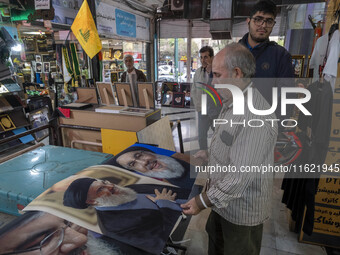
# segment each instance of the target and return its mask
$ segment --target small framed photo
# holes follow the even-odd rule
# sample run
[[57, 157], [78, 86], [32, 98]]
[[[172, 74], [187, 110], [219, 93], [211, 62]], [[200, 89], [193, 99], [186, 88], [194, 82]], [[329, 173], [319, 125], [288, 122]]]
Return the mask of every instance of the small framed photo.
[[49, 73], [50, 71], [50, 63], [48, 62], [43, 62], [43, 72], [45, 73]]
[[36, 62], [41, 62], [42, 60], [42, 59], [41, 55], [35, 55], [35, 58]]
[[118, 72], [111, 72], [110, 77], [111, 75], [111, 83], [119, 82], [118, 81]]
[[173, 92], [173, 97], [172, 106], [175, 107], [184, 107], [185, 99], [185, 94], [182, 92]]
[[294, 69], [294, 73], [296, 78], [301, 78], [303, 77], [304, 67], [305, 55], [292, 55], [292, 64]]
[[178, 92], [179, 88], [179, 84], [174, 82], [163, 82], [161, 90], [161, 105], [164, 106], [171, 106], [173, 99], [173, 94], [174, 92]]
[[36, 62], [36, 73], [42, 73], [42, 62]]

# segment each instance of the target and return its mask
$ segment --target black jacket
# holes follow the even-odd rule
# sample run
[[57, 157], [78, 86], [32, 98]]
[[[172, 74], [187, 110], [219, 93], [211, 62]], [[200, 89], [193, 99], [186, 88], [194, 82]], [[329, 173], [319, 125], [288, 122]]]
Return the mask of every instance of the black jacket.
[[[252, 49], [250, 49], [256, 61], [256, 70], [254, 84], [255, 86], [271, 106], [272, 104], [272, 87], [295, 87], [294, 79], [282, 79], [285, 78], [294, 78], [294, 71], [291, 56], [289, 52], [283, 47], [272, 41], [267, 40]], [[248, 48], [248, 32], [239, 42]], [[288, 117], [292, 115], [293, 110], [293, 106], [289, 105], [289, 109], [287, 109], [287, 116], [281, 118], [284, 119], [288, 119]], [[278, 101], [278, 105], [276, 113], [277, 117], [281, 119], [280, 104], [281, 100], [279, 96]], [[266, 78], [264, 79], [258, 79], [260, 78]]]
[[[137, 77], [137, 82], [147, 82], [146, 76], [144, 74], [141, 70], [135, 69], [135, 70]], [[126, 71], [122, 74], [121, 78], [121, 82], [126, 82], [127, 79], [126, 78], [127, 72]]]

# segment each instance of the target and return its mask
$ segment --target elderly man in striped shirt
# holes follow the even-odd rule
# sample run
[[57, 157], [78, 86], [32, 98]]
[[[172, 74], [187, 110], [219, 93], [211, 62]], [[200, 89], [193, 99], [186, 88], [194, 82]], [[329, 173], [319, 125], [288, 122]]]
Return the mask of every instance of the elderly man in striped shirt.
[[[263, 222], [269, 218], [271, 207], [271, 200], [273, 177], [273, 173], [250, 172], [241, 171], [256, 165], [259, 169], [263, 166], [274, 166], [274, 148], [277, 137], [277, 122], [268, 122], [267, 119], [277, 119], [274, 114], [264, 116], [254, 115], [245, 103], [244, 115], [233, 115], [233, 99], [228, 89], [217, 89], [223, 100], [223, 106], [218, 118], [226, 120], [235, 124], [216, 125], [209, 152], [199, 151], [195, 156], [208, 161], [208, 166], [225, 166], [234, 171], [211, 173], [206, 191], [197, 196], [181, 206], [185, 214], [195, 215], [205, 208], [211, 207], [212, 211], [207, 222], [206, 229], [209, 235], [209, 255], [221, 254], [228, 255], [254, 255], [260, 253], [262, 237]], [[212, 68], [214, 77], [213, 84], [233, 84], [243, 91], [245, 97], [249, 95], [249, 89], [252, 88], [252, 100], [254, 108], [259, 110], [270, 109], [269, 105], [257, 89], [252, 87], [252, 83], [250, 79], [255, 73], [255, 60], [251, 53], [242, 45], [234, 43], [227, 46], [214, 57]], [[255, 119], [265, 124], [260, 127], [252, 127], [246, 124], [251, 119]]]

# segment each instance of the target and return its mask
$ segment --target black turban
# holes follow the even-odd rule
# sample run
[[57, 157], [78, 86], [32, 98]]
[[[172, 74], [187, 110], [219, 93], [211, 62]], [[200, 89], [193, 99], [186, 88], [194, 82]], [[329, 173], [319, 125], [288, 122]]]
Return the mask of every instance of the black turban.
[[119, 153], [111, 159], [104, 163], [106, 164], [115, 166], [127, 169], [121, 165], [117, 162], [117, 159], [122, 155], [129, 152], [136, 151], [145, 151], [150, 152], [156, 154], [153, 151], [144, 147], [136, 146], [131, 146]]
[[87, 198], [88, 191], [91, 185], [97, 179], [91, 178], [81, 178], [72, 182], [67, 189], [64, 194], [63, 202], [64, 206], [66, 206], [78, 209], [86, 209], [88, 206], [86, 202]]

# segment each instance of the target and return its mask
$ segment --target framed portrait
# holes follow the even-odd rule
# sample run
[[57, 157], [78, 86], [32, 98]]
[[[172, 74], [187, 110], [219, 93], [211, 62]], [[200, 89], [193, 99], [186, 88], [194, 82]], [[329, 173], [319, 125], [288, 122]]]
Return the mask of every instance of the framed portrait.
[[185, 99], [185, 94], [182, 92], [173, 92], [173, 97], [172, 106], [175, 107], [184, 107]]
[[[35, 128], [46, 125], [49, 123], [49, 111], [48, 107], [45, 107], [40, 109], [29, 113], [29, 118], [32, 128]], [[47, 129], [45, 129], [34, 133], [35, 138], [38, 142], [42, 140], [48, 136], [49, 134], [49, 130]]]
[[294, 69], [294, 73], [296, 78], [302, 78], [303, 76], [304, 67], [305, 55], [292, 55], [292, 64]]
[[101, 100], [101, 104], [106, 105], [110, 105], [115, 104], [114, 92], [113, 91], [112, 85], [111, 83], [103, 82], [98, 82], [96, 83], [99, 96]]
[[114, 83], [119, 81], [118, 76], [118, 72], [111, 72], [110, 76], [111, 78], [111, 83]]
[[137, 83], [138, 94], [139, 102], [139, 107], [146, 108], [146, 101], [144, 93], [144, 90], [146, 90], [146, 95], [148, 99], [150, 108], [154, 108], [155, 106], [154, 88], [153, 83], [149, 83], [145, 82], [147, 83]]
[[36, 62], [42, 62], [42, 58], [41, 55], [35, 55], [35, 58]]
[[35, 72], [36, 70], [36, 73], [42, 73], [42, 67], [43, 69], [42, 62], [36, 62], [36, 66], [35, 64], [36, 68]]
[[122, 90], [124, 90], [127, 102], [127, 106], [131, 106], [130, 107], [134, 106], [133, 101], [131, 88], [129, 83], [115, 83], [114, 85], [119, 105], [124, 105], [124, 100]]
[[172, 96], [173, 92], [179, 92], [179, 84], [175, 82], [163, 82], [161, 92], [161, 105], [164, 106], [171, 106], [173, 97]]
[[45, 73], [49, 73], [50, 71], [50, 63], [48, 62], [43, 62], [43, 72]]

